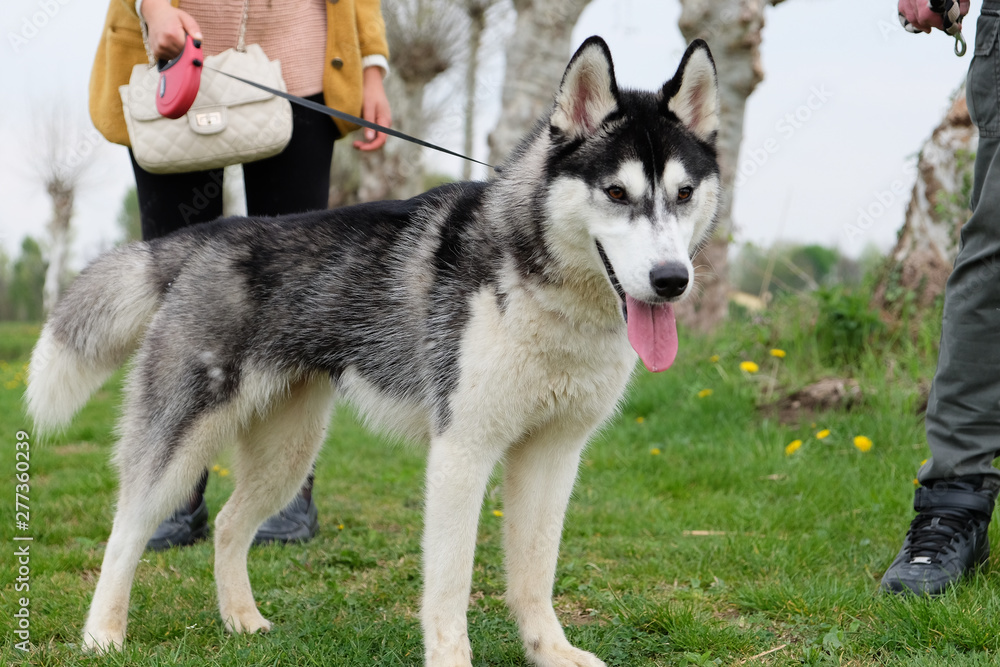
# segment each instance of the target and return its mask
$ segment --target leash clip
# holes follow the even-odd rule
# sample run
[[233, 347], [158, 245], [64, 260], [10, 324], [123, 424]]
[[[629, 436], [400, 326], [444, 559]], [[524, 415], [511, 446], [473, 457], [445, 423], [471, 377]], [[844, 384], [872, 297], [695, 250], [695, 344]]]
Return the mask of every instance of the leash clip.
[[962, 32], [962, 16], [960, 4], [957, 0], [928, 0], [928, 5], [931, 10], [941, 16], [944, 32], [955, 37], [954, 51], [957, 57], [963, 57], [967, 50], [967, 45]]
[[955, 40], [954, 51], [956, 56], [960, 57], [964, 56], [967, 50], [967, 44], [960, 29], [955, 35]]

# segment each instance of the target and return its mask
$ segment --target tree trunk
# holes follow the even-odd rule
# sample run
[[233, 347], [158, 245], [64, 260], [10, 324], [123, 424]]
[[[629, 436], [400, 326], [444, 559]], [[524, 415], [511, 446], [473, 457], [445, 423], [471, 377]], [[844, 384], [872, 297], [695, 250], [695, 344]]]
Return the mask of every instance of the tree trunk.
[[734, 229], [731, 214], [733, 189], [743, 133], [743, 124], [746, 100], [763, 77], [759, 48], [766, 4], [778, 4], [783, 0], [681, 0], [682, 8], [679, 26], [684, 37], [689, 41], [700, 37], [708, 42], [717, 67], [721, 116], [717, 144], [723, 194], [716, 233], [710, 242], [695, 258], [700, 296], [685, 302], [678, 309], [678, 318], [688, 326], [700, 331], [709, 331], [727, 316], [729, 289], [727, 262], [729, 240]]
[[67, 277], [70, 254], [71, 228], [75, 195], [84, 182], [86, 174], [94, 167], [96, 154], [102, 141], [96, 130], [84, 130], [86, 126], [62, 107], [50, 107], [38, 111], [34, 119], [34, 132], [30, 162], [33, 171], [44, 188], [52, 203], [52, 217], [47, 227], [48, 236], [47, 263], [42, 292], [42, 304], [45, 315], [50, 313], [60, 298]]
[[[360, 179], [357, 199], [362, 202], [392, 199], [407, 199], [424, 191], [424, 173], [421, 148], [415, 144], [391, 137], [379, 151], [359, 154], [360, 166]], [[426, 137], [427, 118], [423, 108], [423, 100], [426, 83], [419, 81], [408, 81], [395, 74], [385, 80], [386, 92], [391, 104], [393, 123], [393, 128], [416, 137]]]
[[490, 164], [500, 164], [534, 124], [550, 108], [570, 54], [572, 30], [589, 0], [514, 0], [513, 4], [517, 15], [515, 30], [506, 48], [506, 68], [501, 102], [502, 114], [497, 126], [489, 136]]
[[[970, 215], [968, 206], [979, 134], [969, 115], [963, 86], [956, 95], [952, 105], [945, 117], [922, 147], [917, 165], [917, 176], [896, 245], [888, 257], [873, 297], [873, 305], [879, 308], [888, 323], [899, 319], [905, 305], [911, 303], [925, 308], [942, 295], [959, 249], [960, 231]], [[862, 234], [863, 216], [856, 227], [847, 231]]]
[[[386, 93], [392, 110], [393, 128], [416, 137], [425, 138], [427, 129], [427, 115], [423, 107], [425, 89], [432, 80], [451, 66], [461, 28], [454, 7], [443, 0], [400, 0], [383, 6], [391, 58], [392, 75], [385, 80]], [[424, 173], [421, 148], [409, 142], [391, 138], [381, 150], [360, 155], [361, 175], [358, 194], [359, 201], [408, 198], [424, 191]]]
[[[486, 11], [494, 0], [469, 0], [465, 5], [465, 10], [470, 21], [465, 84], [464, 154], [471, 157], [473, 153], [476, 105], [476, 86], [482, 37], [486, 27]], [[472, 162], [463, 160], [462, 179], [467, 181], [471, 179]]]
[[69, 257], [70, 227], [73, 212], [75, 183], [68, 183], [61, 179], [55, 178], [45, 184], [53, 205], [52, 218], [48, 226], [49, 238], [49, 258], [43, 288], [43, 310], [46, 315], [52, 312], [61, 295], [63, 284], [67, 276], [67, 266]]

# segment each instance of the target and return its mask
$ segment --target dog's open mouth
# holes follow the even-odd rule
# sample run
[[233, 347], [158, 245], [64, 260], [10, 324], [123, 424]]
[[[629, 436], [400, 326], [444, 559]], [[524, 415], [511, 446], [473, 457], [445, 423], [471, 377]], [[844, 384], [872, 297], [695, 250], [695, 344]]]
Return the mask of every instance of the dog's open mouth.
[[627, 325], [627, 332], [630, 343], [648, 370], [652, 372], [660, 372], [666, 370], [674, 363], [678, 350], [678, 340], [675, 315], [672, 302], [654, 305], [639, 301], [625, 293], [618, 280], [602, 246], [596, 243], [601, 258], [610, 281], [623, 303], [623, 312]]

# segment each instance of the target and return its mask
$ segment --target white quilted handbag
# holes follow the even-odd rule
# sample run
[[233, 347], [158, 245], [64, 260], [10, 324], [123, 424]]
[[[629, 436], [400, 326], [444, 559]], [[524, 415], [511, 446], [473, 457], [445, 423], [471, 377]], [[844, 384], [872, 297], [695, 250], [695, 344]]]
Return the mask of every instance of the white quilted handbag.
[[282, 91], [286, 90], [279, 61], [269, 61], [259, 44], [243, 45], [246, 18], [246, 3], [238, 47], [206, 58], [198, 93], [188, 113], [177, 120], [165, 118], [157, 112], [155, 97], [159, 76], [156, 66], [141, 64], [134, 66], [128, 85], [119, 87], [131, 147], [136, 161], [142, 168], [151, 173], [178, 173], [218, 168], [263, 159], [280, 153], [289, 142], [292, 132], [292, 111], [287, 100], [225, 76], [209, 68], [214, 68]]

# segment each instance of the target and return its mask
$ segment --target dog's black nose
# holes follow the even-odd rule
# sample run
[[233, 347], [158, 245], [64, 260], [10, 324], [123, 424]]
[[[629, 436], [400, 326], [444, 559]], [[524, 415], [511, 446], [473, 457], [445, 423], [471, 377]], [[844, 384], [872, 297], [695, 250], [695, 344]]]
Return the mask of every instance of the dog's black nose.
[[688, 272], [685, 266], [679, 263], [666, 263], [654, 267], [650, 272], [650, 281], [657, 295], [661, 297], [672, 298], [680, 296], [688, 286], [689, 280]]

